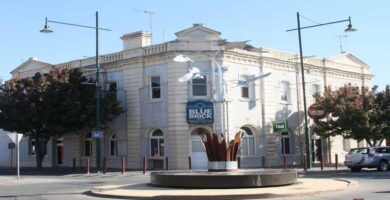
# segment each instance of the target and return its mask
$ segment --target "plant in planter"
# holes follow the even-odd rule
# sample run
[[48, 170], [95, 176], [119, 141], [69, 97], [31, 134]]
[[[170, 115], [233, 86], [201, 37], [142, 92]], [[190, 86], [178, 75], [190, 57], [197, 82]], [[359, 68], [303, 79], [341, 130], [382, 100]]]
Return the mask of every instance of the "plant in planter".
[[235, 134], [234, 139], [228, 142], [222, 133], [218, 134], [201, 133], [199, 134], [201, 138], [204, 145], [209, 162], [209, 171], [223, 171], [234, 170], [238, 169], [236, 160], [238, 149], [239, 151], [241, 139], [244, 133], [240, 131]]

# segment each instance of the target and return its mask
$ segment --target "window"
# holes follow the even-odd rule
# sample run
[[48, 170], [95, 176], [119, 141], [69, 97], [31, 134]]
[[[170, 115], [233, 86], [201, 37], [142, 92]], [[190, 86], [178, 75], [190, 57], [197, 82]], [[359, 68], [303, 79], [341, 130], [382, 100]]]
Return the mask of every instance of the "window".
[[30, 139], [29, 142], [30, 142], [29, 147], [29, 155], [36, 155], [36, 146], [35, 139]]
[[153, 76], [155, 77], [151, 77], [151, 98], [153, 99], [157, 99], [161, 98], [161, 89], [160, 76]]
[[240, 128], [246, 132], [246, 133], [242, 138], [241, 151], [241, 155], [244, 156], [251, 156], [255, 155], [255, 138], [253, 134], [253, 133], [250, 128], [246, 127], [242, 127]]
[[318, 84], [312, 84], [311, 87], [311, 91], [313, 98], [312, 96], [313, 103], [316, 101], [314, 97], [314, 96], [316, 93], [320, 93], [321, 92], [320, 89], [320, 85]]
[[152, 134], [150, 141], [150, 155], [156, 157], [163, 157], [164, 155], [164, 142], [163, 133], [160, 129], [156, 129]]
[[283, 81], [281, 82], [280, 83], [280, 98], [282, 99], [279, 99], [283, 102], [289, 102], [289, 83], [287, 81]]
[[202, 77], [204, 78], [196, 78], [192, 79], [192, 96], [207, 96], [207, 77], [205, 76]]
[[108, 92], [113, 95], [114, 99], [115, 97], [115, 103], [117, 100], [117, 83], [115, 82], [110, 82], [108, 86]]
[[84, 143], [84, 156], [92, 156], [92, 140], [91, 133], [88, 133], [85, 138]]
[[109, 141], [110, 149], [109, 155], [112, 156], [117, 156], [118, 154], [118, 147], [117, 138], [115, 134], [114, 134], [110, 137]]
[[[36, 140], [30, 137], [29, 140], [29, 148], [28, 146], [29, 150], [28, 148], [29, 155], [36, 155], [36, 145], [37, 145], [35, 141]], [[46, 147], [45, 145], [43, 149], [44, 155], [46, 155], [47, 154]]]
[[[247, 99], [249, 99], [249, 86], [247, 81], [246, 82], [246, 83], [241, 86], [241, 97]], [[246, 76], [242, 76], [240, 79], [244, 80], [248, 80], [248, 77]]]
[[282, 152], [280, 152], [284, 155], [285, 154], [290, 154], [290, 138], [286, 137], [282, 137], [281, 139], [282, 147]]

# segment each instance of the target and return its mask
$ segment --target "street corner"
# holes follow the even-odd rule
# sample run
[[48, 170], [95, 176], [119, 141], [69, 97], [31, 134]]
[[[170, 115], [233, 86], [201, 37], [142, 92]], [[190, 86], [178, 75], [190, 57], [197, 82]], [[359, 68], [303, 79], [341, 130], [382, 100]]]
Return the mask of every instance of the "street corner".
[[299, 178], [296, 184], [274, 187], [248, 188], [220, 189], [199, 189], [177, 188], [155, 187], [148, 183], [143, 183], [123, 185], [106, 185], [92, 188], [88, 194], [92, 196], [118, 198], [155, 199], [153, 198], [166, 199], [223, 199], [228, 197], [230, 199], [240, 199], [263, 198], [282, 197], [303, 196], [319, 194], [319, 193], [332, 192], [357, 189], [359, 186], [358, 182], [346, 179]]

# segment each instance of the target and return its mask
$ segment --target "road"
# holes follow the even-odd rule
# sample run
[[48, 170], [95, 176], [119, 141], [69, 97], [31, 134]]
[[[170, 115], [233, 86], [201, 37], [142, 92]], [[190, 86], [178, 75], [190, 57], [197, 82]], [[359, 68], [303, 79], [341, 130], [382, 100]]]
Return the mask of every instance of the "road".
[[[123, 185], [131, 183], [143, 183], [149, 181], [149, 176], [138, 172], [127, 172], [124, 176], [117, 172], [104, 175], [93, 174], [89, 175], [81, 174], [49, 175], [44, 176], [38, 175], [22, 175], [20, 180], [16, 180], [15, 176], [7, 175], [0, 175], [0, 199], [13, 199], [22, 200], [27, 199], [31, 200], [40, 199], [56, 200], [107, 199], [103, 198], [93, 197], [86, 194], [92, 187], [103, 185]], [[390, 171], [384, 172], [378, 172], [374, 170], [363, 170], [358, 173], [353, 173], [347, 170], [340, 170], [336, 172], [332, 171], [326, 171], [322, 172], [318, 171], [311, 173], [304, 174], [300, 173], [300, 178], [337, 178], [353, 180], [359, 182], [359, 188], [350, 190], [327, 193], [320, 193], [312, 196], [308, 196], [273, 198], [279, 200], [285, 199], [294, 200], [351, 200], [358, 197], [364, 198], [366, 200], [390, 200]]]

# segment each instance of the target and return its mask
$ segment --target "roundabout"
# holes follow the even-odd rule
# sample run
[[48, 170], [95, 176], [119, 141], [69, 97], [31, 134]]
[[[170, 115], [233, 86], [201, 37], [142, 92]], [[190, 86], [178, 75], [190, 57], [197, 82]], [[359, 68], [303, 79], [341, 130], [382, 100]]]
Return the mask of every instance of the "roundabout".
[[151, 185], [163, 187], [186, 188], [244, 188], [265, 187], [289, 185], [297, 182], [297, 171], [293, 170], [272, 170], [255, 169], [249, 170], [226, 171], [222, 172], [206, 171], [194, 171], [154, 172], [151, 173]]

